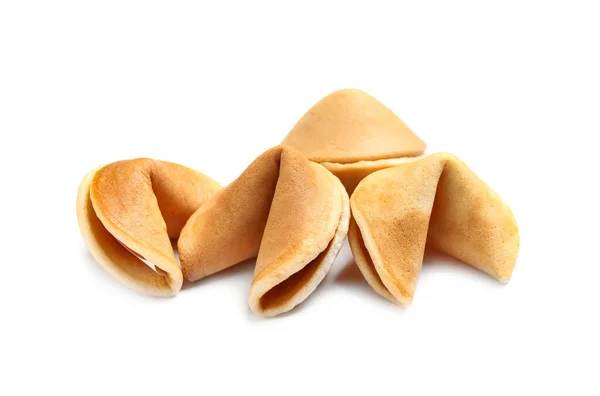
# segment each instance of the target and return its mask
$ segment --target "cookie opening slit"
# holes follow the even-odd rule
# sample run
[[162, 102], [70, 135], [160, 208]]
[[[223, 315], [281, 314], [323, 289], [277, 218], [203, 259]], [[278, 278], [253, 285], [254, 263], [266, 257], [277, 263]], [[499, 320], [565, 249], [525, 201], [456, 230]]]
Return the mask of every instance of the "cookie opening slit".
[[319, 269], [320, 265], [331, 246], [331, 242], [327, 249], [319, 254], [316, 258], [297, 272], [293, 274], [266, 292], [260, 299], [259, 304], [263, 311], [268, 311], [288, 303], [314, 278]]
[[354, 243], [351, 244], [351, 248], [357, 265], [369, 285], [380, 295], [390, 301], [397, 304], [398, 303], [389, 291], [383, 282], [375, 266], [370, 253], [366, 246], [360, 229], [353, 218], [351, 221], [350, 227], [352, 231], [349, 235], [349, 239], [352, 238]]
[[120, 241], [117, 240], [122, 247], [123, 247], [136, 258], [140, 261], [146, 265], [160, 276], [165, 277], [169, 276], [168, 275], [167, 273], [142, 256], [138, 253], [132, 250]]

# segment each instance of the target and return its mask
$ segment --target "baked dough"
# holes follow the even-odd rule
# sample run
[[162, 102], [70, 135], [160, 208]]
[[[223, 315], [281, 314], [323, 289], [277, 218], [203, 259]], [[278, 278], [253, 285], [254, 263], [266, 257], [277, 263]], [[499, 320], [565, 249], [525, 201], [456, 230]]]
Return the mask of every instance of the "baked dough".
[[177, 164], [149, 159], [132, 159], [113, 163], [89, 172], [80, 185], [77, 200], [77, 214], [80, 231], [92, 255], [111, 276], [132, 289], [145, 294], [157, 296], [171, 296], [181, 289], [183, 277], [173, 251], [170, 239], [176, 239], [188, 218], [213, 194], [221, 187], [217, 182], [198, 172]]
[[257, 257], [254, 275], [249, 295], [249, 305], [252, 311], [259, 315], [272, 316], [288, 311], [307, 298], [323, 279], [331, 267], [347, 233], [350, 215], [348, 195], [339, 180], [321, 165], [309, 161], [301, 154], [288, 146], [277, 146], [260, 155], [242, 174], [239, 178], [216, 194], [191, 217], [181, 233], [178, 245], [183, 274], [187, 281], [195, 281], [251, 258]]
[[412, 301], [421, 268], [426, 245], [452, 256], [485, 272], [504, 283], [510, 280], [517, 258], [520, 244], [517, 223], [510, 209], [495, 192], [476, 176], [462, 161], [450, 154], [440, 153], [398, 166], [373, 173], [361, 181], [351, 197], [351, 208], [353, 219], [350, 224], [349, 241], [356, 263], [367, 281], [375, 291], [392, 302], [408, 306]]
[[372, 172], [402, 163], [404, 157], [416, 157], [422, 155], [426, 148], [425, 143], [417, 136], [388, 108], [365, 92], [354, 89], [343, 89], [328, 95], [312, 107], [296, 124], [281, 143], [291, 145], [313, 161], [320, 163], [340, 178], [350, 194], [361, 179]]

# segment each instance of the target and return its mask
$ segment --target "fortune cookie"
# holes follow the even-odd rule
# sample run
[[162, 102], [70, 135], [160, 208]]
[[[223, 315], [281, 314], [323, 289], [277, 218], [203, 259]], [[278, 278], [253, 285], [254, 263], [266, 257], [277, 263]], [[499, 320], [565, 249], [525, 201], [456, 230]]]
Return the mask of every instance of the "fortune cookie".
[[428, 156], [409, 163], [372, 173], [360, 182], [351, 198], [351, 209], [353, 217], [348, 235], [350, 246], [357, 264], [367, 281], [376, 292], [393, 302], [405, 305], [411, 304], [421, 268], [426, 245], [454, 257], [483, 271], [504, 283], [510, 280], [517, 258], [520, 244], [517, 223], [510, 209], [495, 192], [482, 181], [461, 161], [453, 155], [442, 153]]
[[116, 162], [92, 171], [85, 176], [79, 188], [77, 200], [77, 214], [80, 231], [92, 255], [111, 276], [132, 289], [145, 294], [159, 296], [171, 296], [181, 289], [183, 277], [172, 248], [171, 239], [176, 239], [188, 218], [214, 193], [221, 187], [218, 183], [201, 173], [177, 164], [149, 159], [136, 159]]
[[178, 242], [178, 248], [184, 277], [189, 281], [195, 281], [248, 259], [257, 257], [255, 270], [249, 294], [249, 305], [252, 311], [262, 316], [271, 316], [288, 311], [308, 297], [325, 277], [339, 251], [347, 233], [350, 215], [348, 195], [340, 181], [324, 167], [309, 160], [292, 148], [285, 146], [277, 146], [260, 155], [236, 180], [211, 197], [189, 220], [183, 229]]
[[373, 172], [410, 161], [424, 153], [427, 145], [418, 137], [387, 107], [363, 91], [352, 89], [344, 89], [332, 93], [315, 104], [295, 125], [282, 142], [295, 148], [312, 160], [319, 163], [339, 177], [350, 195], [362, 178]]

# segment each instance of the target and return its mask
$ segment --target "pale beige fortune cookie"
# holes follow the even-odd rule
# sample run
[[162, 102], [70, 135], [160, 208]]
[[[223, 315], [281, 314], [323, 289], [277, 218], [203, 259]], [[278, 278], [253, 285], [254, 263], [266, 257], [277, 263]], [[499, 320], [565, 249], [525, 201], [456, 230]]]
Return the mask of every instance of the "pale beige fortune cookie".
[[350, 212], [348, 195], [339, 180], [325, 168], [308, 160], [296, 150], [286, 146], [278, 146], [260, 155], [236, 180], [218, 192], [192, 216], [182, 231], [178, 246], [183, 273], [187, 281], [195, 281], [251, 258], [257, 257], [255, 269], [249, 295], [249, 305], [254, 313], [265, 316], [273, 316], [290, 310], [309, 296], [323, 279], [331, 267], [347, 234]]
[[77, 200], [77, 215], [80, 230], [91, 254], [108, 273], [123, 284], [141, 293], [157, 296], [172, 296], [181, 290], [183, 276], [172, 249], [171, 239], [176, 239], [187, 220], [220, 186], [217, 182], [206, 176], [189, 168], [177, 164], [149, 159], [132, 159], [113, 163], [87, 173], [80, 185]]
[[485, 272], [504, 283], [509, 281], [516, 263], [520, 243], [517, 223], [510, 209], [495, 192], [482, 181], [461, 161], [453, 155], [442, 153], [428, 156], [409, 163], [372, 173], [360, 182], [351, 198], [352, 219], [348, 236], [351, 249], [358, 267], [374, 291], [393, 302], [408, 306], [412, 301], [423, 260], [426, 245], [452, 256]]
[[373, 172], [413, 160], [424, 153], [427, 145], [417, 136], [388, 108], [367, 93], [354, 89], [344, 89], [331, 93], [308, 110], [287, 135], [282, 142], [295, 148], [312, 160], [319, 163], [328, 169], [340, 179], [350, 194], [362, 179]]

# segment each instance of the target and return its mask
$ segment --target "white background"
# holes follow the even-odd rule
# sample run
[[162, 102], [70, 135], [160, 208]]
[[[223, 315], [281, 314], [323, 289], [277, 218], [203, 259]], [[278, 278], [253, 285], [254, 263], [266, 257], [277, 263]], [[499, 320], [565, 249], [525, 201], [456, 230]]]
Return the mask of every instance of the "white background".
[[[599, 285], [598, 136], [600, 132], [600, 15], [597, 2], [555, 1], [400, 3], [390, 6], [298, 2], [298, 6], [259, 3], [202, 5], [198, 2], [110, 1], [1, 1], [0, 5], [0, 218], [2, 249], [0, 297], [0, 394], [147, 394], [338, 394], [354, 392], [365, 394], [515, 394], [520, 393], [599, 394]], [[512, 206], [520, 226], [522, 249], [512, 282], [504, 286], [468, 266], [429, 257], [424, 267], [412, 307], [403, 310], [375, 294], [358, 273], [346, 245], [325, 283], [303, 304], [289, 314], [267, 321], [253, 316], [246, 305], [253, 263], [245, 264], [203, 280], [170, 299], [149, 298], [129, 291], [104, 273], [88, 253], [77, 228], [75, 198], [79, 181], [89, 169], [112, 161], [143, 156], [173, 161], [198, 169], [225, 184], [235, 179], [256, 155], [280, 141], [300, 116], [322, 96], [342, 87], [363, 88], [396, 112], [429, 146], [428, 152], [449, 151], [459, 156]]]

